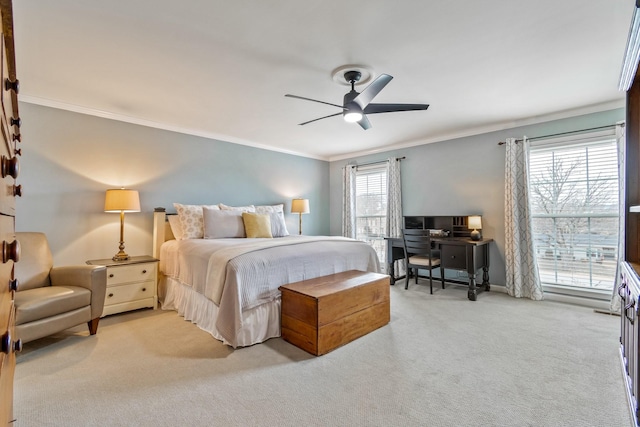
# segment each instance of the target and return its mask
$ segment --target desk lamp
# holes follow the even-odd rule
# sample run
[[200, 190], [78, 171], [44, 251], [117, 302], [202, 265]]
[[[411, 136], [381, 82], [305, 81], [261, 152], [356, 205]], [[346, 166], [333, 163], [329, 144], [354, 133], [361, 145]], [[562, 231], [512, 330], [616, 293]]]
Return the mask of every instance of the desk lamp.
[[470, 234], [471, 240], [477, 241], [481, 240], [481, 233], [477, 230], [482, 229], [482, 225], [481, 216], [478, 215], [468, 216], [468, 229], [472, 230]]
[[140, 212], [140, 204], [138, 191], [125, 189], [110, 189], [106, 191], [104, 212], [120, 212], [120, 240], [119, 251], [112, 259], [115, 261], [124, 261], [130, 259], [129, 255], [124, 252], [125, 247], [124, 242], [124, 212]]

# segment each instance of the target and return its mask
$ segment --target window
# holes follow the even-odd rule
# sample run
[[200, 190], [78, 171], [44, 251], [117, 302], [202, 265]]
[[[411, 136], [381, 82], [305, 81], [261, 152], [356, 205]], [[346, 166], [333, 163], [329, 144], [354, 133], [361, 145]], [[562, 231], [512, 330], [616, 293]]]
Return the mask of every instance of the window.
[[611, 134], [574, 137], [570, 139], [549, 141], [531, 146], [529, 179], [532, 212], [533, 234], [541, 280], [546, 289], [552, 288], [559, 292], [571, 293], [571, 289], [588, 290], [608, 297], [614, 284], [618, 253], [619, 191], [617, 158], [618, 154], [616, 138]]
[[383, 238], [387, 235], [386, 230], [387, 200], [387, 170], [386, 166], [380, 166], [375, 166], [360, 168], [356, 171], [356, 239], [365, 241], [375, 248], [381, 264], [381, 268], [385, 269], [386, 263], [386, 242]]

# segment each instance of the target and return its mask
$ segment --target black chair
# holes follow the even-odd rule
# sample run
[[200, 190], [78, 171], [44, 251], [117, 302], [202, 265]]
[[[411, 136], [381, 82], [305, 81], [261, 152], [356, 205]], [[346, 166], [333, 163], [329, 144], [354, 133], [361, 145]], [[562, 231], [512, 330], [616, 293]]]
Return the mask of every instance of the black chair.
[[419, 229], [403, 229], [403, 237], [405, 256], [405, 268], [407, 273], [405, 289], [408, 289], [410, 271], [415, 268], [415, 282], [418, 283], [418, 269], [429, 269], [429, 277], [430, 293], [433, 294], [433, 287], [432, 270], [436, 268], [440, 268], [440, 275], [443, 289], [445, 288], [444, 275], [444, 271], [441, 267], [440, 259], [436, 251], [432, 250], [432, 244], [429, 230]]

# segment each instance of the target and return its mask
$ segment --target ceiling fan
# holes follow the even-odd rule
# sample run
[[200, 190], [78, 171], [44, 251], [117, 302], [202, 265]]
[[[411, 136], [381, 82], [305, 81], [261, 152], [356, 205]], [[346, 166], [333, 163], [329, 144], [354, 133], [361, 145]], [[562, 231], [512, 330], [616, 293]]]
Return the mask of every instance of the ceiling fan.
[[335, 106], [344, 111], [301, 123], [299, 125], [304, 125], [327, 118], [342, 115], [347, 122], [356, 122], [365, 130], [370, 128], [371, 124], [366, 115], [371, 114], [392, 112], [426, 110], [430, 104], [376, 104], [371, 102], [376, 95], [392, 80], [392, 76], [385, 74], [381, 74], [368, 86], [360, 93], [355, 90], [355, 84], [360, 80], [362, 75], [360, 71], [347, 71], [343, 74], [345, 79], [351, 86], [351, 91], [344, 95], [343, 105], [339, 105], [317, 100], [289, 94], [284, 96]]

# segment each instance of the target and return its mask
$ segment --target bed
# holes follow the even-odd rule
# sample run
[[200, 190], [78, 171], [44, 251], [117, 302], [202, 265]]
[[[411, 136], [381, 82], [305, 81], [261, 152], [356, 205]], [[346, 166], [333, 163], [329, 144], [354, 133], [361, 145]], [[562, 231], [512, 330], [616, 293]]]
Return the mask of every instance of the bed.
[[[280, 335], [280, 285], [349, 270], [380, 272], [379, 261], [374, 249], [364, 242], [337, 236], [290, 236], [284, 224], [283, 205], [232, 207], [221, 205], [175, 205], [179, 213], [167, 215], [162, 207], [154, 211], [153, 254], [160, 260], [158, 291], [162, 309], [173, 310], [224, 343], [235, 348], [252, 345]], [[271, 220], [268, 226], [263, 223], [261, 230], [271, 226], [271, 238], [259, 237], [246, 218], [257, 218], [260, 222], [269, 216]], [[184, 206], [190, 207], [192, 218], [184, 214]], [[174, 235], [176, 224], [183, 224], [184, 228]], [[213, 231], [215, 227], [224, 228], [223, 232]], [[198, 219], [199, 209], [205, 214]]]

